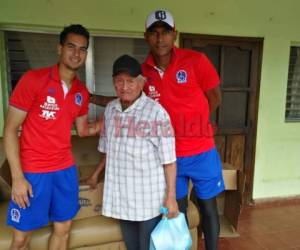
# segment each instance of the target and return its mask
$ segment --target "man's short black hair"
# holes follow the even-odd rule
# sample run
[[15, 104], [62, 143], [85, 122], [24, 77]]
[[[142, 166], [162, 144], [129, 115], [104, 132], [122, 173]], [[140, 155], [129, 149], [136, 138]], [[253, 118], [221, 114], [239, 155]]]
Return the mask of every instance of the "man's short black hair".
[[72, 24], [64, 28], [63, 30], [60, 34], [60, 44], [63, 45], [66, 39], [67, 35], [71, 33], [83, 36], [87, 39], [88, 45], [89, 43], [89, 39], [90, 35], [87, 29], [86, 28], [79, 24]]

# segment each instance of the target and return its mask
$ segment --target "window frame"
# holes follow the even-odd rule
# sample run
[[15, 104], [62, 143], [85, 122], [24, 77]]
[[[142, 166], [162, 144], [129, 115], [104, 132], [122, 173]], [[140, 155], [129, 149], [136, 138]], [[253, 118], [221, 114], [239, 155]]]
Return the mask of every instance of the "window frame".
[[[288, 66], [288, 70], [287, 85], [286, 90], [285, 111], [285, 122], [300, 122], [300, 44], [298, 43], [294, 43], [290, 45], [289, 61]], [[293, 110], [294, 111], [298, 114], [294, 116], [290, 114]], [[295, 55], [291, 54], [293, 53], [293, 49], [297, 49], [297, 51]], [[299, 107], [293, 109], [292, 105], [295, 105]], [[292, 57], [296, 56], [297, 58], [295, 59]]]

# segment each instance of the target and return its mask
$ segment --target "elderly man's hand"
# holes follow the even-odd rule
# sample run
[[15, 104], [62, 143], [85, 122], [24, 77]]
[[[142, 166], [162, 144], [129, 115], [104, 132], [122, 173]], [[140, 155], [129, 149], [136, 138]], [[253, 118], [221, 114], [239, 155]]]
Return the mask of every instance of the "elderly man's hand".
[[92, 175], [86, 179], [81, 181], [80, 183], [84, 185], [89, 185], [91, 189], [95, 189], [98, 182], [98, 175], [94, 174]]
[[174, 197], [172, 196], [168, 196], [168, 194], [164, 202], [164, 206], [168, 209], [168, 213], [167, 216], [168, 218], [172, 218], [176, 217], [179, 213], [179, 211], [178, 206], [174, 195]]

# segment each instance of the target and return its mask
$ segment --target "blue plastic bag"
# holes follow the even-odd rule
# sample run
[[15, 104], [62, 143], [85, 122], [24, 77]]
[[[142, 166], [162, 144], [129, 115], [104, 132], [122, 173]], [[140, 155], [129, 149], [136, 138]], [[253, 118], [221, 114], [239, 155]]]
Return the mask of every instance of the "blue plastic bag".
[[[150, 241], [150, 250], [189, 250], [192, 245], [192, 239], [183, 213], [179, 213], [177, 217], [170, 219], [164, 216], [154, 229], [151, 234]], [[163, 207], [161, 211], [165, 216], [167, 212], [167, 208]]]

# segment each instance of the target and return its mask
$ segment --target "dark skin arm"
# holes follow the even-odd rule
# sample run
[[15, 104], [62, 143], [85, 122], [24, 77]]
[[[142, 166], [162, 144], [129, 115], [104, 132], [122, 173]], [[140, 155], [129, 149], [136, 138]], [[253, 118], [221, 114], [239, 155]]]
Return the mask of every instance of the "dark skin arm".
[[215, 87], [217, 88], [209, 89], [209, 90], [205, 92], [205, 94], [207, 98], [209, 105], [210, 114], [211, 114], [220, 106], [221, 102], [221, 91], [219, 87]]
[[105, 107], [108, 103], [118, 97], [110, 96], [106, 96], [100, 95], [90, 94], [90, 103], [92, 103], [100, 106]]

